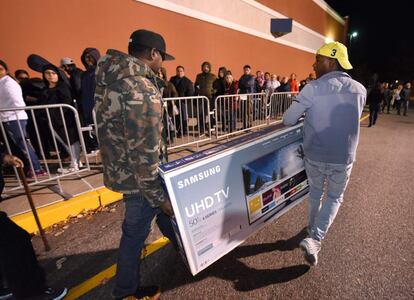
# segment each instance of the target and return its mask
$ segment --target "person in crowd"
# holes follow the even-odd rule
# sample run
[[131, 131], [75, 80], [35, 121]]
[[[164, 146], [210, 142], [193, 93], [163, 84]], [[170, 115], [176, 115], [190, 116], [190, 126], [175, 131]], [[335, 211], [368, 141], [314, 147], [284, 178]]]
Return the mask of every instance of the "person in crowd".
[[406, 82], [403, 89], [402, 89], [400, 94], [401, 100], [401, 105], [403, 109], [403, 115], [406, 116], [407, 116], [407, 112], [409, 107], [410, 96], [411, 92], [411, 84], [410, 82]]
[[[31, 143], [26, 142], [27, 138], [26, 128], [28, 120], [27, 114], [25, 110], [17, 110], [15, 111], [4, 111], [0, 112], [0, 119], [8, 136], [13, 143], [24, 154], [24, 158], [31, 162], [26, 164], [29, 168], [26, 175], [30, 178], [46, 175], [32, 146]], [[26, 106], [24, 101], [21, 87], [13, 78], [9, 76], [9, 70], [7, 65], [4, 61], [0, 60], [0, 108], [23, 108]]]
[[[309, 236], [300, 242], [300, 246], [304, 252], [306, 260], [312, 265], [316, 265], [318, 261], [318, 254], [321, 249], [322, 241], [325, 237], [343, 201], [343, 196], [349, 180], [359, 140], [360, 126], [359, 122], [366, 100], [366, 90], [363, 85], [351, 78], [345, 71], [353, 68], [349, 61], [346, 47], [338, 42], [331, 42], [322, 46], [316, 53], [316, 60], [313, 66], [317, 79], [306, 85], [284, 115], [283, 120], [284, 125], [294, 125], [304, 115], [304, 139], [303, 144], [305, 167], [310, 188], [309, 201], [309, 217], [308, 232]], [[322, 202], [324, 191], [327, 196], [326, 200]]]
[[255, 93], [255, 79], [253, 75], [251, 73], [251, 69], [250, 65], [245, 65], [243, 68], [243, 74], [240, 78], [238, 82], [239, 82], [239, 90], [240, 94], [246, 94]]
[[[185, 70], [183, 66], [177, 66], [176, 71], [176, 75], [170, 78], [170, 82], [174, 85], [178, 93], [178, 97], [192, 97], [194, 94], [194, 87], [193, 83], [189, 78], [185, 76]], [[179, 109], [179, 113], [175, 119], [177, 127], [177, 135], [178, 137], [182, 136], [186, 136], [188, 133], [188, 103], [191, 104], [191, 101], [182, 100], [178, 100], [176, 104], [177, 104]]]
[[280, 85], [277, 90], [277, 92], [290, 92], [291, 90], [288, 78], [284, 76], [284, 78], [283, 76], [280, 82]]
[[301, 80], [299, 86], [299, 91], [301, 91], [308, 82], [306, 81], [308, 80]]
[[[15, 70], [15, 76], [20, 85], [22, 89], [23, 97], [26, 106], [31, 106], [40, 104], [39, 100], [45, 87], [44, 81], [40, 78], [36, 77], [30, 77], [27, 71], [23, 70]], [[28, 121], [26, 129], [30, 140], [33, 147], [38, 157], [40, 157], [44, 155], [46, 159], [53, 158], [50, 154], [50, 145], [51, 137], [47, 127], [43, 126], [37, 126], [37, 132], [36, 130], [32, 113], [28, 113]], [[41, 114], [40, 110], [34, 110], [34, 114], [36, 118], [41, 118]], [[39, 133], [39, 137], [42, 142], [40, 146], [37, 133]]]
[[83, 71], [79, 68], [76, 65], [73, 59], [68, 57], [63, 57], [60, 61], [61, 68], [69, 75], [69, 80], [72, 93], [72, 99], [73, 97], [75, 103], [81, 99], [81, 93], [82, 77]]
[[389, 87], [389, 83], [388, 82], [384, 82], [383, 85], [383, 100], [382, 107], [381, 111], [384, 112], [385, 108], [387, 108], [387, 114], [391, 113], [390, 112], [391, 107], [391, 103], [392, 93]]
[[[201, 66], [202, 73], [197, 74], [195, 82], [195, 96], [204, 96], [208, 98], [210, 106], [210, 110], [214, 110], [214, 97], [215, 91], [213, 85], [214, 81], [218, 78], [213, 74], [211, 72], [211, 66], [210, 62], [204, 61]], [[206, 101], [199, 101], [196, 106], [199, 111], [198, 128], [200, 135], [204, 135], [205, 133], [206, 122], [209, 117], [209, 111]], [[213, 121], [210, 119], [210, 127], [215, 126], [211, 122]]]
[[368, 96], [368, 100], [370, 113], [369, 118], [369, 123], [368, 127], [375, 125], [377, 120], [381, 105], [383, 101], [384, 97], [381, 88], [381, 83], [377, 83], [376, 85], [371, 91]]
[[288, 82], [290, 87], [290, 91], [293, 92], [299, 92], [299, 86], [298, 82], [296, 78], [297, 77], [295, 73], [292, 73], [290, 76], [290, 78]]
[[[222, 121], [222, 127], [223, 131], [227, 131], [227, 128], [229, 128], [229, 131], [232, 132], [236, 130], [238, 105], [238, 98], [231, 98], [224, 102], [224, 105], [222, 115], [226, 116]], [[234, 95], [238, 94], [238, 84], [237, 79], [236, 81], [230, 73], [225, 76], [224, 95]]]
[[218, 97], [219, 96], [224, 95], [225, 75], [226, 77], [227, 71], [226, 67], [220, 67], [218, 71], [218, 75], [216, 79], [213, 83], [213, 88], [215, 92], [214, 99]]
[[[166, 104], [168, 109], [163, 111], [164, 117], [163, 115], [164, 121], [164, 129], [168, 129], [163, 136], [167, 137], [167, 143], [173, 143], [174, 139], [176, 136], [176, 131], [175, 116], [179, 115], [179, 112], [175, 102], [176, 101], [168, 100]], [[158, 72], [158, 76], [161, 80], [159, 87], [163, 98], [176, 98], [179, 96], [176, 90], [174, 85], [169, 81], [167, 81], [167, 75], [165, 67], [161, 67]]]
[[[67, 288], [56, 288], [48, 287], [46, 283], [45, 272], [39, 265], [31, 241], [31, 235], [12, 221], [5, 212], [0, 211], [0, 230], [1, 234], [0, 243], [0, 264], [2, 267], [0, 271], [0, 284], [3, 288], [3, 292], [0, 296], [0, 299], [9, 299], [7, 298], [20, 299], [59, 300], [64, 298], [67, 293]], [[23, 168], [23, 162], [17, 157], [0, 152], [0, 161], [2, 166], [10, 167]], [[0, 172], [0, 195], [3, 191], [4, 183], [2, 169]], [[3, 282], [7, 282], [7, 287], [5, 287]]]
[[30, 78], [30, 77], [29, 73], [25, 70], [21, 69], [17, 69], [19, 70], [16, 70], [14, 74], [15, 74], [15, 78], [20, 85], [23, 81], [24, 81]]
[[[85, 66], [85, 70], [82, 74], [81, 78], [81, 82], [80, 101], [77, 101], [78, 108], [80, 112], [81, 121], [84, 126], [87, 126], [94, 123], [93, 119], [94, 97], [96, 83], [95, 76], [95, 72], [98, 60], [100, 56], [98, 49], [94, 48], [86, 48], [83, 52], [81, 56], [81, 60], [84, 66]], [[84, 135], [87, 152], [90, 152], [96, 150], [98, 146], [97, 137], [94, 136], [93, 133], [85, 132]]]
[[306, 79], [306, 80], [308, 84], [311, 80], [312, 81], [316, 79], [314, 73], [312, 73], [314, 72], [310, 73]]
[[265, 76], [263, 72], [259, 70], [259, 71], [256, 72], [255, 85], [255, 91], [256, 93], [260, 93], [264, 91], [265, 87]]
[[[80, 158], [80, 146], [77, 126], [73, 112], [67, 108], [63, 108], [63, 112], [64, 118], [62, 118], [60, 108], [49, 108], [52, 125], [51, 131], [53, 135], [60, 144], [71, 157], [70, 169], [59, 168], [57, 172], [64, 173], [80, 170], [79, 169], [82, 165]], [[44, 83], [46, 87], [41, 97], [41, 105], [58, 104], [65, 104], [73, 106], [72, 95], [69, 86], [65, 83], [56, 66], [50, 64], [44, 66], [42, 71]], [[45, 124], [48, 124], [47, 114], [43, 116]]]
[[[224, 95], [225, 81], [225, 77], [227, 73], [227, 71], [226, 67], [220, 67], [218, 71], [218, 76], [216, 80], [215, 80], [213, 84], [213, 88], [215, 92], [214, 97], [214, 101], [213, 99], [215, 109], [217, 110], [218, 118], [221, 119], [223, 115], [221, 115], [224, 110], [224, 104], [223, 100], [218, 100], [221, 101], [217, 103], [217, 97]], [[216, 119], [216, 111], [211, 117], [213, 120], [212, 124], [216, 124], [217, 120]], [[216, 107], [216, 105], [218, 105], [221, 107]]]
[[401, 91], [403, 90], [403, 86], [404, 85], [400, 84], [393, 90], [392, 103], [393, 101], [393, 106], [396, 108], [398, 116], [399, 115], [401, 115]]
[[[156, 74], [161, 67], [163, 61], [175, 59], [167, 53], [164, 38], [157, 33], [140, 29], [130, 35], [127, 54], [111, 49], [99, 60], [97, 70], [96, 109], [105, 187], [124, 194], [125, 210], [113, 295], [116, 300], [130, 297], [150, 299], [160, 294], [158, 286], [143, 286], [140, 282], [140, 256], [146, 239], [150, 231], [152, 219], [156, 217], [157, 223], [163, 235], [169, 238], [176, 248], [177, 242], [169, 216], [174, 215], [168, 196], [164, 190], [157, 170], [166, 155], [161, 150], [165, 148], [161, 139], [162, 117], [161, 96], [157, 87]], [[125, 107], [128, 114], [120, 107]]]
[[[255, 93], [256, 86], [256, 82], [254, 77], [251, 73], [251, 69], [250, 65], [245, 65], [243, 68], [243, 74], [240, 78], [238, 84], [239, 82], [239, 94], [248, 94]], [[240, 105], [240, 114], [242, 118], [243, 122], [243, 129], [250, 128], [252, 124], [253, 114], [253, 104], [251, 100], [247, 96], [246, 100], [241, 100]]]
[[276, 74], [272, 74], [271, 77], [271, 84], [270, 91], [271, 91], [270, 95], [277, 91], [277, 89], [280, 85], [280, 83], [277, 79], [277, 78]]

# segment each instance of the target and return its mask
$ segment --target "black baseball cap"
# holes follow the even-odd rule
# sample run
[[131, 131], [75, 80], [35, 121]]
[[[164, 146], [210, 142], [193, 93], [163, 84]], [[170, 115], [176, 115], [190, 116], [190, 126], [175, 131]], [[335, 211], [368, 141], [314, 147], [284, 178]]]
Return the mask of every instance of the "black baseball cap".
[[159, 34], [151, 31], [140, 29], [133, 32], [130, 37], [129, 42], [129, 46], [140, 46], [147, 47], [151, 49], [153, 48], [159, 51], [164, 61], [165, 60], [174, 60], [175, 58], [171, 55], [166, 52], [166, 46], [164, 38]]

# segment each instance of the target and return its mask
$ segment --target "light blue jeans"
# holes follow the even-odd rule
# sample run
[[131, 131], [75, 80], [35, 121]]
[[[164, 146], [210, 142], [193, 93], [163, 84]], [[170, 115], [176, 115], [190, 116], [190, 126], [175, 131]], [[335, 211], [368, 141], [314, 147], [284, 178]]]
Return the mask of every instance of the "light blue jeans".
[[[350, 176], [353, 164], [336, 164], [313, 161], [305, 158], [305, 167], [308, 178], [310, 188], [309, 203], [309, 225], [310, 235], [314, 240], [322, 241], [327, 233], [329, 228], [334, 220], [341, 204], [343, 201], [343, 195], [346, 189]], [[327, 198], [323, 203], [322, 200], [324, 192], [324, 187]]]

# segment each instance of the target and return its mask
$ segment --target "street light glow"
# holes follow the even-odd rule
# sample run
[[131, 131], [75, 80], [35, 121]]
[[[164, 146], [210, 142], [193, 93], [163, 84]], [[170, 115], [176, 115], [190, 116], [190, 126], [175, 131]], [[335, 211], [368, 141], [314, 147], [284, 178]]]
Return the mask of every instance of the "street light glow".
[[358, 36], [358, 33], [357, 32], [353, 32], [351, 35], [352, 38], [353, 36], [353, 38]]

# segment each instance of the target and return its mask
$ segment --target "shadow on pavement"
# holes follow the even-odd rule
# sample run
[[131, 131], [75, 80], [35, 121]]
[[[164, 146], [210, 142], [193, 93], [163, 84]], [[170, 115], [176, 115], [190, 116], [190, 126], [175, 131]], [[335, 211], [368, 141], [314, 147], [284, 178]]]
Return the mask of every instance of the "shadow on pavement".
[[299, 243], [306, 235], [306, 227], [295, 236], [287, 240], [280, 240], [274, 243], [240, 246], [222, 258], [210, 267], [193, 277], [182, 263], [169, 265], [170, 272], [168, 278], [163, 278], [161, 285], [164, 291], [171, 290], [183, 285], [203, 280], [209, 277], [216, 277], [224, 280], [233, 282], [234, 289], [238, 291], [249, 291], [264, 287], [269, 285], [287, 282], [300, 277], [309, 271], [310, 267], [304, 264], [274, 269], [257, 269], [250, 267], [239, 260], [243, 258], [274, 251], [291, 251], [298, 248]]

